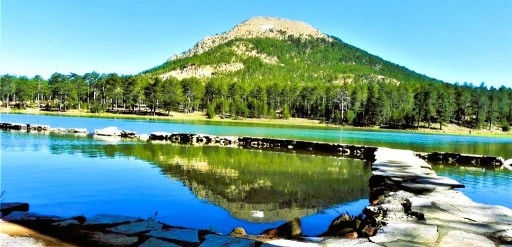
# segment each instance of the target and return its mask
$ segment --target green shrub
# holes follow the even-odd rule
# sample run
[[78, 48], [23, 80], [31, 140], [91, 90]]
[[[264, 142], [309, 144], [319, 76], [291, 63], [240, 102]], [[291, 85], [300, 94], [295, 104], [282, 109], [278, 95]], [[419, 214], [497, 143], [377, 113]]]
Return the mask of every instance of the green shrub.
[[502, 126], [502, 131], [506, 132], [510, 131], [511, 127], [509, 124], [505, 124], [503, 125]]
[[215, 106], [213, 104], [209, 104], [207, 107], [207, 110], [206, 115], [208, 119], [213, 119], [215, 116], [216, 115], [215, 110]]
[[92, 113], [99, 113], [106, 112], [106, 111], [108, 108], [108, 106], [99, 104], [100, 103], [94, 103], [90, 105], [89, 111]]
[[289, 109], [289, 108], [286, 104], [283, 109], [283, 114], [282, 112], [283, 119], [289, 119], [291, 116]]

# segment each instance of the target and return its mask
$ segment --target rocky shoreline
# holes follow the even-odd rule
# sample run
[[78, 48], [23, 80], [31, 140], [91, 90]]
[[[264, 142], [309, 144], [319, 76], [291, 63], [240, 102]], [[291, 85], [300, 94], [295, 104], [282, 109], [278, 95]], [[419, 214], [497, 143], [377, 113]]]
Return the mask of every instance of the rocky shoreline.
[[[369, 181], [370, 193], [370, 204], [363, 210], [363, 215], [355, 217], [344, 214], [333, 220], [326, 232], [317, 237], [306, 237], [302, 236], [300, 219], [296, 218], [276, 228], [266, 230], [259, 235], [247, 235], [243, 229], [236, 227], [230, 235], [223, 236], [207, 230], [192, 229], [173, 226], [150, 219], [144, 219], [122, 216], [98, 215], [87, 218], [80, 216], [69, 218], [40, 215], [28, 211], [28, 204], [2, 204], [2, 220], [22, 225], [68, 242], [79, 245], [110, 246], [453, 246], [457, 245], [478, 246], [502, 246], [512, 244], [512, 209], [500, 206], [492, 206], [474, 202], [456, 189], [464, 186], [457, 181], [437, 175], [425, 161], [434, 158], [441, 162], [458, 162], [465, 159], [469, 161], [467, 165], [498, 167], [504, 163], [502, 158], [481, 156], [442, 153], [422, 154], [407, 150], [400, 150], [385, 148], [266, 138], [240, 137], [224, 137], [208, 135], [157, 132], [147, 136], [150, 141], [195, 145], [214, 145], [294, 152], [310, 152], [364, 159], [372, 162], [372, 176]], [[141, 138], [137, 133], [110, 128], [94, 131], [94, 134], [127, 138]], [[10, 126], [0, 122], [0, 128], [13, 130]], [[30, 124], [20, 130], [34, 131]], [[35, 131], [48, 131], [43, 128], [35, 128]]]

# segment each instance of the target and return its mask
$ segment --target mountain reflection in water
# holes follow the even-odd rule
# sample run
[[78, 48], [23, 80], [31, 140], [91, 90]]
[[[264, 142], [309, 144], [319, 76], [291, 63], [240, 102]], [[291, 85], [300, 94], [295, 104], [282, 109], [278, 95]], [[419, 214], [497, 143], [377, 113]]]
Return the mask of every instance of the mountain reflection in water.
[[[161, 168], [163, 174], [182, 182], [193, 191], [196, 196], [227, 209], [234, 217], [254, 222], [270, 222], [311, 215], [324, 208], [347, 202], [355, 201], [368, 196], [368, 180], [371, 173], [368, 165], [364, 161], [347, 159], [337, 159], [332, 157], [288, 154], [235, 148], [144, 143], [143, 144], [93, 145], [73, 145], [69, 148], [93, 157], [100, 156], [110, 157], [123, 156], [133, 157], [150, 162]], [[54, 152], [60, 152], [61, 146], [56, 146], [50, 149]], [[263, 215], [256, 213], [263, 210]], [[254, 217], [255, 212], [259, 217]]]

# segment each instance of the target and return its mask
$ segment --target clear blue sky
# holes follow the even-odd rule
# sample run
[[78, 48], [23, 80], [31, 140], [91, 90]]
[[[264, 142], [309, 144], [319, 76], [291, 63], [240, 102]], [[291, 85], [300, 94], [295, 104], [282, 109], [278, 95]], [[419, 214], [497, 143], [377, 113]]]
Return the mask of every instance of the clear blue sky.
[[188, 49], [205, 36], [227, 31], [240, 22], [254, 16], [272, 16], [304, 21], [326, 33], [340, 38], [346, 42], [388, 60], [429, 76], [449, 82], [484, 82], [488, 85], [512, 87], [512, 0], [433, 0], [313, 1], [239, 0], [235, 1], [161, 0], [1, 0], [0, 74], [7, 73], [32, 76], [38, 74], [47, 77], [54, 72], [68, 73], [73, 72], [81, 74], [95, 70], [99, 72], [114, 72], [122, 74], [134, 74], [162, 63], [173, 54]]

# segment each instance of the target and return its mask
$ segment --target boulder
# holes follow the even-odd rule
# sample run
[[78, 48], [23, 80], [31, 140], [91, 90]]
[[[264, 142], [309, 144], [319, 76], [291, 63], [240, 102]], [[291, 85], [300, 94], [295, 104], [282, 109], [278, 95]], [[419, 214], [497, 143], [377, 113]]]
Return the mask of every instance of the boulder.
[[122, 130], [120, 134], [121, 137], [126, 138], [137, 138], [137, 132], [133, 131], [126, 130]]
[[301, 236], [302, 234], [301, 223], [300, 218], [294, 218], [294, 219], [288, 222], [287, 222], [276, 228], [270, 229], [265, 230], [262, 234], [263, 235], [271, 237], [290, 238], [296, 238]]
[[68, 133], [84, 134], [88, 133], [87, 132], [87, 129], [85, 128], [69, 128], [65, 131]]
[[342, 214], [333, 220], [329, 226], [328, 231], [322, 234], [324, 236], [334, 236], [341, 237], [347, 234], [357, 231], [358, 227], [357, 225], [356, 227], [356, 221], [354, 218], [347, 214]]
[[121, 130], [120, 130], [116, 127], [106, 127], [108, 128], [98, 129], [93, 131], [94, 136], [95, 135], [104, 136], [121, 136]]
[[16, 202], [8, 203], [1, 202], [0, 205], [0, 211], [3, 215], [7, 215], [14, 211], [21, 211], [25, 212], [29, 211], [29, 204], [27, 203]]
[[171, 138], [172, 133], [162, 132], [154, 132], [150, 134], [149, 139], [152, 140], [162, 140], [160, 141], [167, 140], [169, 138]]
[[232, 231], [229, 235], [229, 236], [234, 237], [242, 237], [247, 236], [247, 234], [244, 228], [240, 227], [237, 227], [232, 230]]

